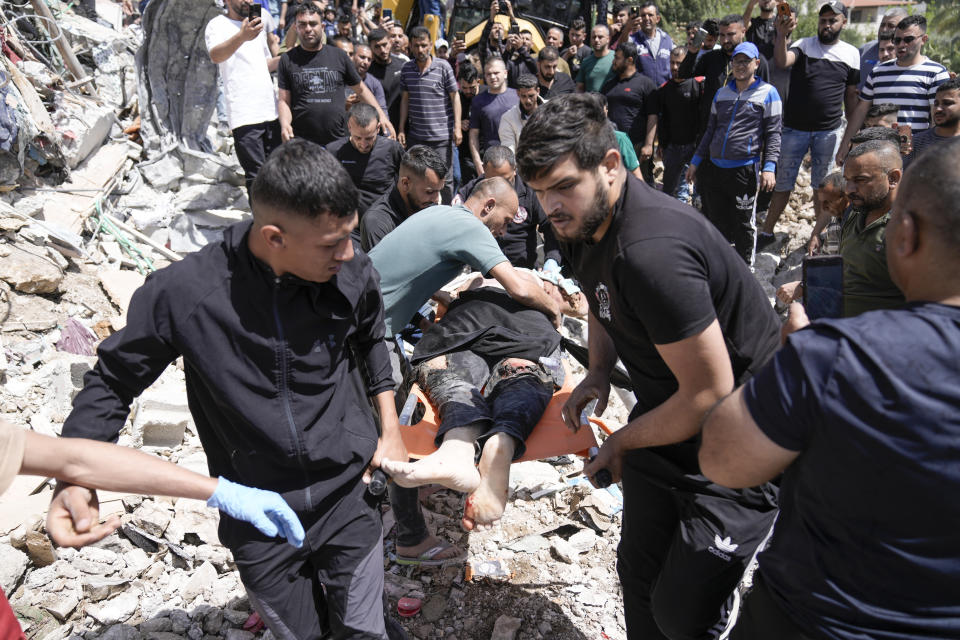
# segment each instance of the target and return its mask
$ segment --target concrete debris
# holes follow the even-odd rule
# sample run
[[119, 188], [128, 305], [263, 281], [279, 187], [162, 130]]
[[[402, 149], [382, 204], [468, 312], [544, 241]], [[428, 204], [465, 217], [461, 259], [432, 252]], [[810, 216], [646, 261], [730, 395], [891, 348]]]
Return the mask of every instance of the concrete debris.
[[184, 587], [181, 593], [185, 603], [189, 603], [199, 596], [211, 593], [217, 578], [217, 571], [212, 564], [208, 562], [203, 562], [195, 571], [190, 579]]
[[131, 617], [136, 611], [138, 606], [138, 595], [134, 592], [128, 591], [111, 599], [97, 603], [87, 608], [86, 612], [97, 621], [105, 625], [110, 625], [125, 621]]
[[521, 627], [522, 619], [505, 615], [501, 615], [496, 619], [493, 631], [491, 635], [491, 640], [513, 640]]
[[163, 506], [152, 500], [147, 500], [133, 512], [131, 522], [145, 531], [156, 537], [162, 537], [170, 523], [171, 519], [170, 512]]
[[167, 190], [179, 185], [184, 176], [183, 165], [177, 156], [173, 153], [165, 153], [149, 161], [139, 164], [137, 168], [147, 183], [160, 190]]
[[581, 529], [567, 540], [570, 547], [578, 553], [582, 554], [593, 549], [596, 545], [598, 536], [593, 529]]
[[26, 571], [29, 561], [28, 555], [7, 545], [0, 545], [0, 588], [6, 593], [12, 593]]
[[136, 271], [102, 271], [98, 274], [99, 282], [111, 300], [121, 311], [125, 316], [132, 296], [136, 289], [143, 285], [145, 277]]
[[0, 245], [0, 277], [18, 291], [33, 294], [50, 294], [56, 292], [64, 277], [63, 270], [47, 257], [45, 251], [29, 248], [26, 244], [16, 243], [12, 244]]
[[34, 566], [39, 567], [45, 567], [53, 564], [57, 559], [57, 555], [48, 536], [43, 533], [35, 531], [29, 531], [26, 536], [26, 541], [27, 553]]
[[562, 477], [555, 467], [547, 463], [538, 461], [528, 461], [512, 465], [510, 472], [510, 488], [517, 493], [523, 492], [532, 493], [540, 489], [557, 484]]

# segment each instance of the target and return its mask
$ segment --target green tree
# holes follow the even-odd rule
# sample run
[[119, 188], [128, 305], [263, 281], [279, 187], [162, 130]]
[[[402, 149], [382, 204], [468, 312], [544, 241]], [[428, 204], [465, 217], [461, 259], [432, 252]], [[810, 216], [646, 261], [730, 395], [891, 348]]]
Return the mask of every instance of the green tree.
[[925, 49], [925, 54], [934, 60], [942, 64], [952, 71], [960, 71], [960, 3], [955, 0], [934, 0], [928, 4], [926, 15], [928, 26], [929, 42]]

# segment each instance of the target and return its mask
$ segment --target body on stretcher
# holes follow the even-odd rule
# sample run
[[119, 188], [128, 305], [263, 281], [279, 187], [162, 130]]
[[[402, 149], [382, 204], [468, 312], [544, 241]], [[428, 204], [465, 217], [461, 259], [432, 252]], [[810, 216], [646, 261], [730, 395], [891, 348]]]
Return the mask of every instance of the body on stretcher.
[[[542, 417], [526, 440], [526, 450], [523, 456], [514, 462], [538, 460], [570, 454], [587, 457], [589, 448], [599, 446], [591, 428], [582, 427], [574, 434], [566, 425], [561, 414], [562, 408], [574, 387], [569, 370], [564, 361], [565, 372], [563, 388], [555, 391]], [[401, 434], [409, 456], [415, 459], [420, 459], [436, 451], [435, 440], [439, 426], [439, 419], [423, 391], [415, 383], [411, 388], [407, 403], [401, 417]], [[407, 426], [403, 416], [412, 411], [414, 398], [425, 407], [423, 417], [415, 424]], [[613, 431], [602, 419], [589, 417], [589, 421], [608, 434]]]

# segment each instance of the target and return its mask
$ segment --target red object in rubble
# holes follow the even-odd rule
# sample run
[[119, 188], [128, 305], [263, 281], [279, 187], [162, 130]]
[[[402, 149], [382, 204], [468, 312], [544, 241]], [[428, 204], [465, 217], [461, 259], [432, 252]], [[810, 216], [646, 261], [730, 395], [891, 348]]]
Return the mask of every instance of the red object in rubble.
[[256, 633], [263, 629], [265, 625], [258, 613], [254, 612], [249, 617], [243, 626], [244, 630]]
[[421, 600], [417, 598], [404, 597], [399, 599], [397, 607], [398, 613], [401, 617], [412, 617], [418, 614], [421, 609]]

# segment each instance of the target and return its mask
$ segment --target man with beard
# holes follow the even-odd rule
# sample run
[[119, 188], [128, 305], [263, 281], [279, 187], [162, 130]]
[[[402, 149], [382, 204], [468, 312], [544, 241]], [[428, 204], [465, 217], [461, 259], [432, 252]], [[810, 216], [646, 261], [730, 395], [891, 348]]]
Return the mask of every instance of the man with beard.
[[749, 0], [743, 15], [744, 22], [746, 29], [744, 41], [754, 43], [764, 58], [770, 66], [770, 83], [776, 87], [783, 100], [787, 99], [789, 92], [790, 73], [789, 69], [782, 69], [773, 64], [776, 35], [776, 20], [774, 14], [778, 0], [759, 0], [760, 16], [752, 17], [753, 8], [758, 4], [758, 0]]
[[[388, 107], [383, 87], [378, 79], [368, 72], [373, 59], [370, 47], [366, 44], [355, 44], [352, 59], [357, 71], [364, 83], [374, 96], [383, 113], [388, 113]], [[359, 103], [359, 98], [348, 87], [346, 90], [346, 105], [348, 110]]]
[[838, 0], [832, 0], [820, 7], [817, 37], [802, 38], [788, 47], [788, 40], [797, 23], [796, 18], [778, 18], [775, 57], [778, 68], [791, 69], [790, 88], [784, 107], [780, 160], [777, 167], [777, 181], [767, 215], [757, 241], [758, 250], [774, 240], [774, 227], [788, 201], [805, 155], [810, 151], [811, 165], [811, 186], [814, 191], [814, 205], [818, 216], [820, 211], [818, 191], [826, 175], [831, 172], [843, 125], [843, 107], [850, 114], [857, 103], [857, 86], [859, 82], [859, 53], [855, 47], [839, 39], [846, 22], [846, 7]]
[[[349, 113], [347, 125], [349, 135], [327, 145], [327, 150], [341, 162], [359, 192], [358, 211], [361, 223], [367, 211], [378, 198], [389, 190], [399, 168], [403, 155], [403, 149], [397, 141], [379, 135], [379, 116], [376, 110], [363, 102], [354, 106]], [[354, 237], [360, 237], [358, 231]]]
[[841, 233], [840, 244], [844, 272], [843, 291], [844, 317], [850, 317], [872, 310], [899, 307], [904, 301], [903, 295], [891, 279], [887, 264], [885, 249], [886, 229], [902, 175], [902, 160], [898, 148], [886, 141], [870, 141], [854, 147], [848, 154], [843, 169], [848, 200], [852, 209], [845, 219]]
[[901, 20], [909, 15], [907, 9], [903, 7], [893, 7], [882, 18], [878, 30], [878, 39], [867, 43], [860, 48], [861, 60], [860, 68], [861, 78], [857, 89], [861, 91], [868, 75], [875, 65], [895, 57], [895, 49], [893, 54], [886, 57], [881, 56], [884, 49], [882, 43], [886, 42], [889, 46], [897, 26]]
[[516, 89], [518, 100], [518, 104], [506, 111], [501, 117], [498, 129], [498, 136], [500, 140], [500, 144], [508, 148], [513, 152], [516, 148], [520, 132], [525, 122], [542, 101], [539, 94], [539, 84], [537, 78], [529, 74], [525, 74], [517, 80]]
[[[703, 131], [706, 126], [714, 96], [731, 78], [733, 70], [732, 59], [734, 49], [744, 41], [744, 28], [742, 15], [730, 14], [719, 20], [719, 31], [717, 40], [721, 48], [708, 51], [698, 56], [700, 49], [691, 47], [679, 70], [680, 78], [704, 77], [702, 101], [700, 103], [700, 117], [699, 130]], [[760, 57], [755, 76], [769, 83], [769, 68], [765, 59]]]
[[913, 147], [911, 152], [904, 161], [905, 168], [926, 149], [930, 147], [960, 135], [960, 80], [953, 78], [939, 85], [934, 101], [932, 118], [935, 126], [920, 133], [913, 137]]
[[876, 65], [870, 73], [860, 95], [860, 101], [854, 110], [847, 114], [848, 124], [836, 158], [838, 164], [843, 161], [850, 139], [860, 128], [869, 109], [875, 102], [896, 104], [899, 108], [898, 123], [910, 126], [914, 134], [930, 127], [930, 112], [937, 87], [951, 77], [946, 68], [923, 55], [921, 50], [928, 40], [926, 18], [922, 15], [913, 15], [905, 18], [898, 24], [893, 40], [896, 50], [896, 60]]
[[778, 345], [779, 321], [751, 272], [712, 225], [696, 211], [627, 174], [621, 162], [613, 129], [596, 97], [578, 94], [558, 97], [539, 108], [522, 131], [518, 153], [519, 172], [537, 194], [561, 243], [561, 250], [589, 301], [589, 372], [564, 405], [567, 426], [576, 430], [583, 406], [597, 398], [597, 415], [604, 411], [610, 390], [609, 376], [618, 357], [627, 368], [638, 401], [628, 423], [605, 441], [597, 457], [583, 469], [593, 479], [601, 468], [623, 483], [624, 507], [617, 567], [623, 589], [627, 637], [648, 639], [705, 637], [723, 627], [724, 604], [772, 522], [776, 511], [776, 488], [770, 485], [734, 491], [714, 485], [702, 475], [696, 461], [699, 426], [707, 410], [771, 358]]
[[282, 140], [287, 141], [296, 136], [324, 145], [346, 135], [344, 86], [348, 86], [359, 96], [359, 100], [373, 106], [380, 115], [382, 129], [395, 138], [395, 132], [373, 96], [363, 83], [347, 53], [338, 47], [323, 45], [319, 8], [312, 4], [305, 4], [297, 13], [296, 24], [300, 45], [282, 55], [278, 66], [279, 112]]
[[[559, 52], [563, 50], [564, 36], [563, 30], [558, 27], [551, 27], [547, 32], [545, 40], [545, 47], [553, 47], [557, 52], [558, 57], [556, 70], [570, 76], [571, 72], [570, 67], [566, 61], [559, 57]], [[538, 60], [543, 59], [538, 57]], [[542, 54], [543, 49], [540, 50]]]
[[504, 113], [518, 104], [519, 100], [516, 90], [507, 87], [507, 71], [504, 61], [500, 58], [492, 57], [485, 62], [484, 73], [487, 90], [472, 100], [468, 139], [471, 158], [478, 169], [482, 167], [481, 157], [487, 148], [500, 144], [499, 135], [499, 124]]
[[453, 149], [462, 142], [461, 109], [457, 84], [452, 67], [447, 61], [430, 55], [433, 45], [429, 30], [424, 26], [413, 27], [410, 36], [412, 53], [416, 57], [404, 65], [401, 72], [401, 85], [402, 89], [398, 141], [405, 146], [420, 145], [430, 147], [439, 155], [448, 170], [444, 177], [445, 185], [441, 196], [444, 203], [449, 203], [453, 196]]
[[646, 0], [640, 3], [637, 15], [629, 19], [619, 38], [620, 44], [631, 41], [637, 46], [637, 55], [636, 62], [638, 72], [652, 81], [654, 85], [658, 86], [670, 79], [669, 58], [673, 46], [673, 42], [669, 35], [658, 26], [661, 19], [657, 5], [650, 0]]
[[592, 53], [582, 63], [576, 79], [578, 92], [600, 92], [603, 85], [612, 74], [613, 52], [609, 47], [610, 43], [610, 27], [605, 24], [598, 24], [591, 30], [591, 41]]
[[609, 118], [619, 130], [627, 134], [635, 148], [642, 173], [648, 184], [653, 184], [653, 168], [652, 163], [653, 149], [657, 128], [657, 116], [654, 96], [658, 86], [646, 75], [639, 72], [635, 63], [638, 53], [637, 44], [628, 41], [619, 45], [616, 50], [612, 67], [613, 76], [606, 82], [601, 91], [607, 100]]
[[464, 61], [459, 67], [457, 74], [461, 106], [461, 123], [462, 139], [461, 143], [457, 148], [458, 161], [460, 170], [459, 175], [459, 184], [469, 181], [477, 176], [479, 168], [474, 166], [469, 146], [469, 130], [473, 99], [478, 95], [480, 88], [480, 75], [476, 66], [468, 61]]
[[552, 46], [546, 46], [538, 52], [537, 75], [540, 91], [540, 97], [545, 100], [561, 95], [576, 92], [576, 86], [571, 76], [560, 70], [558, 65], [562, 60], [557, 49]]
[[562, 58], [567, 62], [570, 68], [570, 74], [572, 78], [576, 78], [579, 72], [583, 60], [591, 53], [591, 48], [585, 45], [586, 37], [586, 23], [582, 17], [577, 17], [571, 24], [568, 35], [570, 45], [566, 49], [561, 49]]
[[361, 220], [359, 236], [362, 248], [366, 251], [370, 250], [387, 234], [416, 212], [431, 206], [438, 204], [448, 168], [441, 157], [431, 148], [424, 146], [414, 146], [404, 153], [400, 165], [397, 181], [391, 190], [380, 197], [372, 204]]
[[405, 61], [399, 57], [391, 53], [391, 43], [389, 35], [384, 29], [374, 29], [368, 35], [368, 41], [373, 58], [368, 71], [380, 81], [384, 91], [390, 120], [395, 126], [395, 128], [399, 126], [399, 113], [401, 90], [401, 71]]

